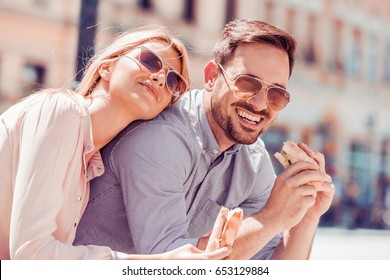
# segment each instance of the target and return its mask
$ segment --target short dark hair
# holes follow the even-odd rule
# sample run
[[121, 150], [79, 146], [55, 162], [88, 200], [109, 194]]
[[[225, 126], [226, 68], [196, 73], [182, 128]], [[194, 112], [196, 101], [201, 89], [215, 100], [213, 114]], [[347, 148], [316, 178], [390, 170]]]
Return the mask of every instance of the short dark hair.
[[286, 32], [272, 25], [262, 21], [245, 19], [243, 20], [234, 20], [226, 24], [218, 41], [214, 49], [213, 58], [217, 63], [224, 65], [233, 57], [235, 49], [241, 44], [258, 42], [271, 45], [286, 52], [289, 60], [289, 76], [291, 76], [292, 70], [294, 65], [296, 44], [297, 44], [294, 38]]

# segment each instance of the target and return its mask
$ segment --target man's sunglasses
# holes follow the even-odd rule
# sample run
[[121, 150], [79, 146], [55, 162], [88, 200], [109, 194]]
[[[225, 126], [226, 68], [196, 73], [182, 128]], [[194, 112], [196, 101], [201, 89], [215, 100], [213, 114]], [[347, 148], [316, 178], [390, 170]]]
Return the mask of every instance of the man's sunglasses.
[[258, 78], [243, 74], [238, 75], [235, 79], [231, 78], [224, 68], [218, 62], [218, 66], [222, 71], [223, 75], [229, 78], [233, 85], [232, 89], [234, 94], [237, 98], [245, 99], [249, 99], [254, 97], [261, 92], [262, 89], [265, 88], [267, 96], [267, 103], [270, 108], [275, 111], [280, 111], [286, 107], [290, 100], [290, 93], [283, 88], [267, 82], [262, 80]]
[[[154, 52], [145, 46], [141, 46], [141, 51], [138, 57], [138, 59], [141, 65], [139, 65], [138, 61], [129, 56], [125, 55], [127, 57], [131, 59], [137, 63], [143, 71], [144, 66], [148, 71], [152, 73], [156, 73], [162, 70], [165, 66], [163, 60]], [[166, 85], [170, 93], [174, 96], [176, 101], [184, 92], [186, 92], [188, 88], [188, 83], [178, 72], [167, 67], [166, 78]]]

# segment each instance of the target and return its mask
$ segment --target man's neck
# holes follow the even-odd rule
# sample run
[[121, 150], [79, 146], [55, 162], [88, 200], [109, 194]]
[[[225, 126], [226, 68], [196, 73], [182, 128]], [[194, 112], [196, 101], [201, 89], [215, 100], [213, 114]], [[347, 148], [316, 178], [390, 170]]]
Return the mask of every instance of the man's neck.
[[225, 151], [235, 144], [235, 143], [230, 140], [226, 135], [225, 132], [219, 125], [216, 121], [213, 115], [211, 107], [211, 95], [212, 93], [205, 90], [203, 98], [204, 98], [204, 103], [206, 115], [208, 121], [211, 129], [216, 140], [221, 150], [221, 151]]

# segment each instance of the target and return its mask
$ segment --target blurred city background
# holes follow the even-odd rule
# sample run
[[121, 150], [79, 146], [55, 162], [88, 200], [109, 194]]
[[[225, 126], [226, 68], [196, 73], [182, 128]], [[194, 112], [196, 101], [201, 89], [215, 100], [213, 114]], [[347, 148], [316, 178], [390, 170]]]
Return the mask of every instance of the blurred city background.
[[[210, 58], [215, 43], [224, 24], [232, 19], [250, 18], [267, 21], [291, 33], [298, 41], [297, 60], [288, 88], [292, 95], [292, 101], [286, 109], [281, 112], [274, 126], [262, 136], [271, 154], [279, 150], [283, 142], [288, 139], [305, 142], [314, 149], [321, 151], [326, 156], [328, 173], [332, 175], [337, 192], [331, 209], [321, 221], [322, 239], [332, 235], [327, 228], [351, 232], [361, 232], [370, 243], [378, 237], [367, 232], [378, 232], [387, 242], [384, 248], [390, 252], [390, 117], [390, 0], [0, 0], [0, 113], [20, 99], [38, 88], [49, 87], [72, 87], [82, 74], [81, 70], [90, 56], [109, 42], [115, 34], [134, 27], [147, 24], [159, 24], [167, 26], [185, 42], [190, 54], [190, 70], [192, 87], [203, 88], [203, 67]], [[281, 172], [281, 166], [274, 162], [277, 172]]]

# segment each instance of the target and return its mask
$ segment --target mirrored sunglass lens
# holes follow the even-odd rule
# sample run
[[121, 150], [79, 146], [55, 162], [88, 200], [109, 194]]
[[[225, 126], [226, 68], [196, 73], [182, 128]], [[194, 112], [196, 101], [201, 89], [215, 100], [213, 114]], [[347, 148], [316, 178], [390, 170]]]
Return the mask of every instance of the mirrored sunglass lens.
[[140, 61], [146, 68], [152, 72], [157, 72], [161, 70], [163, 66], [163, 64], [161, 60], [152, 52], [148, 50], [142, 50], [140, 54]]
[[286, 91], [282, 89], [278, 88], [269, 88], [268, 90], [268, 94], [267, 99], [268, 97], [268, 103], [271, 109], [276, 110], [274, 111], [279, 111], [286, 107], [289, 102], [289, 93]]
[[178, 92], [181, 94], [182, 93], [186, 90], [185, 87], [185, 83], [182, 77], [180, 76], [176, 73], [172, 71], [169, 71], [166, 77], [167, 85], [168, 89], [173, 93]]
[[177, 73], [172, 72], [168, 72], [167, 77], [166, 75], [167, 85], [169, 90], [174, 91], [177, 89], [179, 83], [178, 79], [178, 75], [175, 74]]
[[236, 81], [234, 85], [234, 89], [237, 96], [241, 98], [249, 98], [257, 94], [262, 88], [262, 84], [257, 80], [251, 77], [247, 76], [239, 76]]

